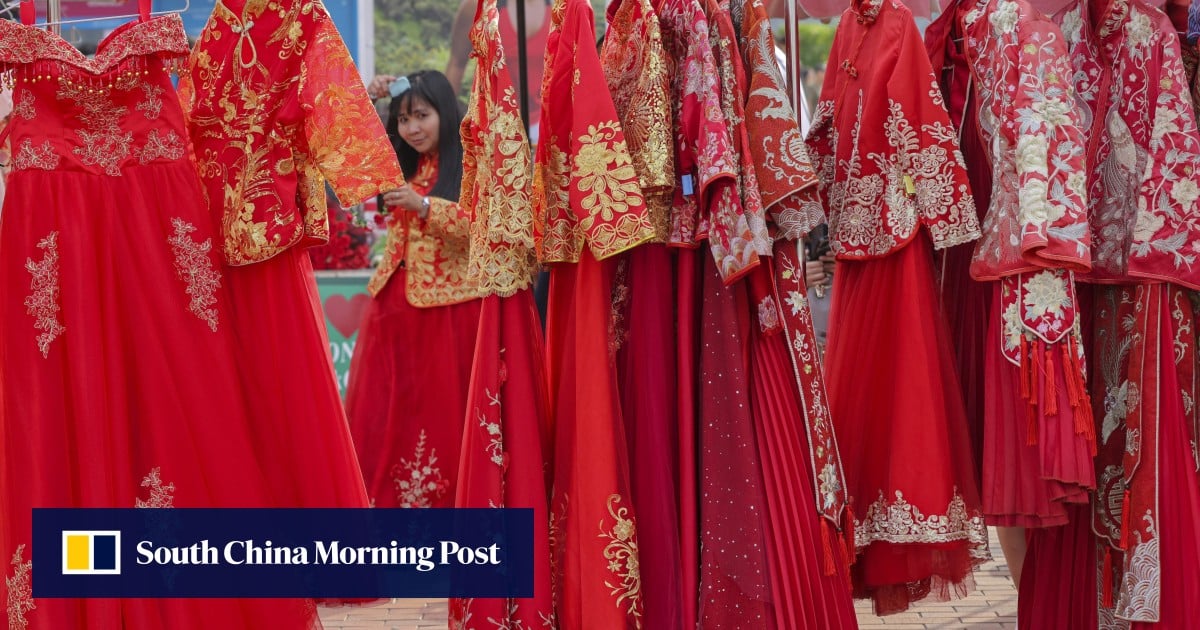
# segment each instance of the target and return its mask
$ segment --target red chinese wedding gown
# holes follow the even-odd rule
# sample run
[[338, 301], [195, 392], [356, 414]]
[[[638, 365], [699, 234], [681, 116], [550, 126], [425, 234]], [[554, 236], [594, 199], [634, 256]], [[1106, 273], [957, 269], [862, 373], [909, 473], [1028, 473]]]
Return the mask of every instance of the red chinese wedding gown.
[[[56, 34], [8, 21], [0, 21], [0, 72], [13, 72], [16, 110], [11, 126], [15, 161], [0, 225], [0, 514], [0, 550], [4, 555], [3, 601], [9, 630], [74, 629], [306, 629], [318, 625], [312, 603], [300, 600], [32, 599], [31, 507], [261, 507], [281, 504], [262, 467], [278, 465], [257, 452], [251, 431], [254, 421], [238, 380], [227, 288], [214, 247], [215, 235], [194, 165], [188, 155], [182, 112], [174, 95], [168, 63], [187, 54], [188, 44], [179, 16], [144, 19], [121, 27], [100, 43], [95, 59], [87, 59]], [[282, 465], [280, 473], [295, 475], [300, 468]]]
[[877, 614], [897, 612], [926, 597], [940, 599], [967, 594], [973, 567], [989, 557], [966, 420], [949, 331], [934, 281], [933, 247], [947, 248], [979, 238], [977, 217], [955, 135], [910, 11], [896, 0], [867, 0], [852, 3], [839, 27], [808, 143], [822, 181], [822, 196], [831, 219], [830, 240], [838, 260], [826, 359], [830, 411], [840, 445], [855, 522], [855, 536], [859, 557], [852, 568], [856, 596], [872, 598]]
[[[346, 396], [347, 415], [369, 496], [376, 507], [453, 507], [468, 388], [481, 307], [473, 284], [467, 280], [467, 246], [469, 221], [456, 201], [431, 197], [430, 215], [423, 220], [403, 212], [391, 219], [386, 256], [367, 287], [374, 298], [365, 313], [352, 360]], [[438, 157], [422, 156], [410, 184], [419, 195], [427, 195], [437, 181]]]
[[226, 257], [233, 332], [238, 341], [240, 374], [253, 399], [256, 432], [264, 447], [272, 450], [275, 489], [283, 504], [301, 507], [366, 507], [368, 501], [334, 375], [326, 328], [307, 247], [328, 240], [326, 180], [343, 204], [353, 204], [404, 184], [398, 162], [347, 50], [324, 7], [316, 0], [286, 0], [277, 4], [224, 0], [217, 4], [190, 58], [188, 72], [181, 83], [181, 98], [187, 107], [189, 129], [213, 216], [221, 227], [220, 247]]
[[495, 0], [480, 0], [470, 34], [474, 57], [478, 62], [469, 109], [461, 127], [464, 153], [461, 205], [469, 220], [470, 248], [467, 274], [482, 296], [468, 396], [455, 507], [525, 507], [534, 511], [534, 594], [529, 598], [451, 600], [449, 620], [451, 630], [472, 630], [485, 627], [528, 628], [557, 627], [552, 600], [549, 517], [549, 480], [553, 470], [551, 442], [552, 429], [542, 333], [531, 290], [534, 271], [531, 158], [529, 144], [518, 113], [518, 100], [506, 67]]

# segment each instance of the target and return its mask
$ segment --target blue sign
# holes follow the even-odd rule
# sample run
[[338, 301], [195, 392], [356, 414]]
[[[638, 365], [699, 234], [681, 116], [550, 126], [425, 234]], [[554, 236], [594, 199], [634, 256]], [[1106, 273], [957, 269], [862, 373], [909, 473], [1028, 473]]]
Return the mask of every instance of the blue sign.
[[533, 511], [529, 509], [43, 509], [33, 509], [33, 597], [174, 598], [245, 597], [364, 598], [433, 597], [525, 598], [533, 595]]

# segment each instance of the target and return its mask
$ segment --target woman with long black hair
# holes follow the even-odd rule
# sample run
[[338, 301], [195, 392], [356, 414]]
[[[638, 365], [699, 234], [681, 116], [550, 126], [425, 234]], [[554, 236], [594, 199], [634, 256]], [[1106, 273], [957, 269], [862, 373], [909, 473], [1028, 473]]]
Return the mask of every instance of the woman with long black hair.
[[365, 315], [350, 371], [346, 403], [351, 428], [369, 496], [377, 507], [453, 507], [469, 379], [480, 310], [477, 288], [467, 280], [468, 218], [458, 206], [464, 156], [459, 129], [462, 117], [455, 94], [442, 72], [421, 71], [396, 79], [388, 88], [392, 98], [386, 125], [408, 185], [383, 194], [383, 203], [390, 212], [387, 246], [383, 258], [367, 288], [374, 298]]

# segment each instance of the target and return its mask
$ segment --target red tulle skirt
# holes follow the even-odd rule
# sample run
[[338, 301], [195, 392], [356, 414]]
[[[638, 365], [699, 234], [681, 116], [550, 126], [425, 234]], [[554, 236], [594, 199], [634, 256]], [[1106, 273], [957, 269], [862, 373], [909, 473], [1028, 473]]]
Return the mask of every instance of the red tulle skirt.
[[267, 466], [272, 490], [280, 507], [368, 507], [368, 501], [336, 382], [322, 310], [310, 259], [306, 251], [294, 247], [271, 259], [243, 267], [226, 267], [232, 316], [230, 326], [238, 348], [238, 372], [250, 398], [256, 450]]
[[376, 507], [453, 507], [471, 367], [479, 321], [480, 300], [431, 308], [417, 308], [408, 303], [405, 293], [405, 270], [400, 268], [372, 301], [364, 315], [351, 365], [345, 404], [351, 431], [369, 496]]
[[1002, 312], [1000, 283], [995, 282], [987, 343], [984, 350], [985, 367], [991, 387], [986, 389], [985, 402], [983, 489], [984, 510], [989, 524], [1007, 527], [1043, 527], [1067, 524], [1066, 505], [1088, 502], [1088, 491], [1096, 486], [1091, 447], [1086, 435], [1078, 431], [1066, 381], [1067, 365], [1060, 350], [1066, 341], [1055, 344], [1054, 349], [1035, 353], [1038, 357], [1049, 355], [1047, 362], [1034, 361], [1036, 393], [1040, 400], [1045, 400], [1047, 369], [1052, 371], [1058, 412], [1052, 416], [1041, 412], [1046, 406], [1040, 404], [1034, 412], [1021, 392], [1022, 368], [1008, 361], [1002, 354]]
[[936, 287], [929, 237], [922, 230], [911, 244], [883, 259], [838, 262], [825, 369], [831, 416], [835, 425], [856, 524], [857, 562], [852, 568], [856, 596], [873, 598], [876, 614], [900, 612], [912, 602], [929, 597], [940, 599], [967, 595], [973, 567], [989, 557], [961, 393], [954, 367], [954, 355]]
[[267, 482], [268, 468], [278, 468], [279, 474], [297, 475], [306, 468], [276, 461], [257, 449], [255, 430], [260, 418], [247, 411], [247, 400], [239, 383], [229, 293], [211, 244], [216, 242], [194, 170], [184, 163], [127, 169], [119, 180], [87, 174], [25, 171], [12, 175], [0, 226], [0, 515], [0, 553], [4, 554], [3, 602], [10, 629], [102, 629], [107, 630], [308, 628], [318, 624], [313, 604], [300, 600], [31, 599], [31, 507], [259, 507], [280, 505], [274, 486]]

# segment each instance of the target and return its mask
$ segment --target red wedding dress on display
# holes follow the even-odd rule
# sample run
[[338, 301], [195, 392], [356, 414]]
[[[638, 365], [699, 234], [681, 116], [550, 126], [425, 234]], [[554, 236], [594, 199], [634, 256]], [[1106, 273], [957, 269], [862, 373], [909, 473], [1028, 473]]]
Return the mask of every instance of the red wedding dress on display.
[[15, 78], [16, 111], [11, 126], [15, 161], [0, 225], [0, 521], [0, 553], [4, 554], [3, 600], [10, 630], [89, 629], [307, 629], [319, 625], [313, 605], [303, 600], [159, 599], [33, 599], [31, 587], [31, 507], [260, 507], [275, 503], [262, 466], [249, 434], [253, 420], [238, 382], [225, 284], [213, 246], [215, 234], [193, 162], [189, 159], [182, 113], [175, 97], [167, 63], [188, 54], [188, 42], [179, 16], [144, 19], [124, 26], [102, 41], [94, 59], [87, 59], [56, 34], [8, 21], [0, 21], [0, 70]]
[[[403, 212], [390, 225], [385, 263], [381, 263], [367, 287], [374, 297], [365, 312], [350, 370], [345, 406], [369, 497], [375, 507], [453, 507], [466, 408], [481, 302], [466, 273], [469, 218], [457, 202], [432, 197], [429, 215], [424, 221]], [[428, 195], [437, 181], [438, 156], [422, 156], [410, 184], [419, 195]]]

